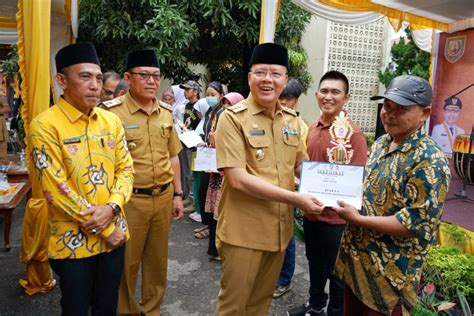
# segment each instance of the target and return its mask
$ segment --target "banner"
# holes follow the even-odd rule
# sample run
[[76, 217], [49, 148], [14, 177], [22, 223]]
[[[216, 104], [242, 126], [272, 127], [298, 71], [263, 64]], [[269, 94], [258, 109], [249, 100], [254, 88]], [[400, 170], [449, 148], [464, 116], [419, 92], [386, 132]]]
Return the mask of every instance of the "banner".
[[457, 136], [469, 134], [474, 123], [474, 29], [470, 29], [453, 33], [441, 33], [437, 35], [437, 47], [434, 58], [433, 80], [434, 94], [432, 106], [432, 114], [430, 120], [430, 129], [431, 135], [447, 155], [451, 157], [453, 145]]

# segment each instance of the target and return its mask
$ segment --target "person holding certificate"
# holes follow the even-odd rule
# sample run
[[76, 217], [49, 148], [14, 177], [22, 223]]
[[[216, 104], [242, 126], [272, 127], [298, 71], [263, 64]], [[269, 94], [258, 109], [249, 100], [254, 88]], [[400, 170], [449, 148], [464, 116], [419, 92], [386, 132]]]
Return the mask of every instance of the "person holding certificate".
[[[367, 145], [365, 137], [360, 127], [348, 118], [343, 109], [350, 98], [348, 78], [343, 73], [336, 71], [329, 71], [321, 78], [316, 96], [321, 115], [319, 119], [311, 125], [308, 132], [307, 145], [308, 154], [311, 161], [328, 162], [339, 164], [347, 164], [364, 165], [367, 159]], [[303, 221], [303, 225], [305, 238], [306, 256], [308, 260], [310, 277], [309, 302], [289, 310], [287, 315], [294, 316], [315, 315], [326, 315], [323, 309], [327, 306], [327, 315], [343, 315], [343, 305], [344, 283], [334, 275], [333, 271], [339, 248], [340, 240], [346, 223], [332, 208], [326, 208], [320, 215], [306, 214]], [[325, 288], [328, 278], [330, 282], [329, 299], [325, 292]]]
[[424, 123], [431, 116], [432, 88], [426, 80], [412, 75], [405, 75], [394, 78], [389, 85], [383, 96], [374, 96], [372, 100], [385, 99], [380, 116], [387, 134], [380, 137], [373, 145], [367, 163], [363, 191], [362, 209], [358, 210], [344, 201], [338, 201], [340, 207], [335, 209], [340, 216], [348, 222], [342, 240], [335, 271], [346, 282], [344, 302], [345, 315], [412, 315], [417, 300], [416, 291], [421, 275], [421, 270], [426, 254], [435, 240], [451, 175], [445, 155], [432, 138], [428, 136]]
[[300, 135], [301, 129], [296, 112], [288, 108], [282, 107], [278, 99], [288, 79], [288, 52], [285, 47], [272, 43], [265, 43], [256, 46], [250, 60], [248, 78], [250, 93], [246, 99], [227, 109], [222, 113], [217, 124], [216, 134], [217, 168], [224, 171], [217, 229], [217, 248], [222, 261], [221, 285], [218, 300], [217, 315], [267, 315], [270, 306], [275, 285], [282, 266], [286, 248], [292, 235], [293, 206], [299, 207], [306, 213], [320, 213], [323, 209], [321, 204], [313, 195], [294, 192], [294, 175], [299, 173], [301, 161], [308, 158]]

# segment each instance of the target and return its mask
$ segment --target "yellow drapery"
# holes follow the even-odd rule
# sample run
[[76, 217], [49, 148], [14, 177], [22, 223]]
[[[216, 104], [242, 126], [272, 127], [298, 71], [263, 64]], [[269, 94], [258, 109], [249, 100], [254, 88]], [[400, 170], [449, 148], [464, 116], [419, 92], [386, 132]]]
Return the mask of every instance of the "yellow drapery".
[[[18, 0], [17, 20], [19, 65], [22, 81], [21, 90], [22, 106], [21, 114], [24, 122], [26, 136], [24, 141], [28, 141], [29, 131], [29, 124], [35, 116], [49, 107], [50, 85], [50, 73], [49, 69], [51, 4], [50, 0], [37, 1], [33, 0]], [[33, 167], [31, 157], [27, 154], [27, 164], [32, 184], [32, 196], [27, 203], [25, 210], [22, 238], [21, 260], [27, 264], [26, 278], [20, 281], [20, 285], [24, 288], [27, 294], [34, 294], [40, 292], [45, 292], [55, 287], [49, 267], [47, 252], [47, 225], [48, 209], [39, 187], [37, 178], [33, 176]], [[27, 142], [27, 148], [26, 152], [30, 152]]]
[[401, 21], [406, 21], [412, 24], [420, 25], [428, 28], [432, 28], [444, 31], [448, 31], [450, 25], [444, 23], [398, 10], [374, 3], [368, 0], [318, 0], [322, 3], [342, 10], [351, 11], [373, 11], [385, 15], [396, 31], [398, 31], [401, 26]]

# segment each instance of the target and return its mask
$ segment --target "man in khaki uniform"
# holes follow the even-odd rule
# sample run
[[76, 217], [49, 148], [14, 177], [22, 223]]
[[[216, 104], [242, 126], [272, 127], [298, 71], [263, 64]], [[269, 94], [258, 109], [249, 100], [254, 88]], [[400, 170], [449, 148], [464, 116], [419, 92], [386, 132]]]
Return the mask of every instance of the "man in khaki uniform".
[[[171, 217], [178, 219], [183, 216], [183, 210], [178, 153], [183, 149], [173, 126], [172, 110], [170, 106], [157, 100], [156, 95], [159, 89], [161, 77], [158, 60], [154, 50], [146, 50], [131, 51], [127, 56], [124, 77], [131, 89], [123, 96], [102, 104], [120, 117], [124, 126], [128, 147], [133, 159], [136, 174], [132, 198], [125, 207], [131, 238], [126, 248], [125, 265], [119, 295], [119, 315], [159, 315], [166, 285], [168, 248], [168, 239]], [[135, 301], [135, 291], [137, 275], [141, 263], [142, 283], [140, 308]]]
[[285, 250], [292, 235], [293, 205], [299, 207], [306, 213], [320, 213], [323, 209], [321, 203], [310, 195], [293, 192], [295, 171], [299, 175], [300, 161], [308, 158], [300, 135], [301, 129], [296, 112], [288, 108], [282, 107], [278, 101], [279, 96], [287, 82], [288, 56], [286, 47], [271, 43], [257, 45], [252, 55], [248, 77], [250, 93], [247, 99], [229, 108], [221, 115], [216, 132], [217, 166], [225, 173], [222, 190], [217, 231], [217, 243], [219, 254], [222, 259], [222, 275], [217, 310], [218, 315], [267, 315], [273, 292], [284, 258]]

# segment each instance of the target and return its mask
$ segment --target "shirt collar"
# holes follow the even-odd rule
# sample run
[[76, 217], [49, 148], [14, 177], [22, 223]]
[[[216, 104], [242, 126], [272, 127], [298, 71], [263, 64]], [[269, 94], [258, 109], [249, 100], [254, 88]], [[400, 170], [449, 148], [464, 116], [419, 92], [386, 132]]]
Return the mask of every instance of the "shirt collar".
[[[330, 127], [334, 121], [329, 124], [324, 124], [324, 122], [322, 120], [322, 115], [321, 115], [318, 120], [316, 126], [319, 127]], [[347, 111], [344, 109], [341, 111], [344, 112], [346, 117], [349, 118], [348, 115]]]
[[[134, 114], [142, 109], [131, 95], [129, 90], [123, 97], [123, 99], [127, 101], [126, 103], [131, 114]], [[156, 97], [153, 101], [153, 104], [152, 109], [153, 107], [152, 114], [154, 111], [158, 111], [159, 113], [158, 101], [157, 103]]]
[[[419, 129], [414, 132], [406, 137], [405, 138], [394, 151], [404, 152], [408, 152], [409, 151], [413, 148], [417, 146], [419, 140], [426, 137], [427, 135], [426, 129], [424, 125], [422, 125]], [[393, 138], [389, 135], [387, 133], [387, 137], [383, 140], [384, 144], [383, 147], [387, 148], [387, 153], [391, 142], [392, 142]]]
[[68, 102], [61, 96], [57, 104], [58, 106], [69, 120], [72, 123], [74, 123], [83, 117], [88, 118], [96, 118], [97, 115], [95, 107], [91, 109], [89, 116], [86, 115], [80, 111]]
[[[257, 104], [254, 99], [251, 93], [249, 93], [249, 95], [246, 100], [246, 103], [248, 107], [251, 114], [251, 115], [255, 115], [264, 112], [269, 112], [266, 108]], [[279, 101], [277, 101], [276, 107], [275, 116], [282, 113], [282, 109], [281, 105]]]

